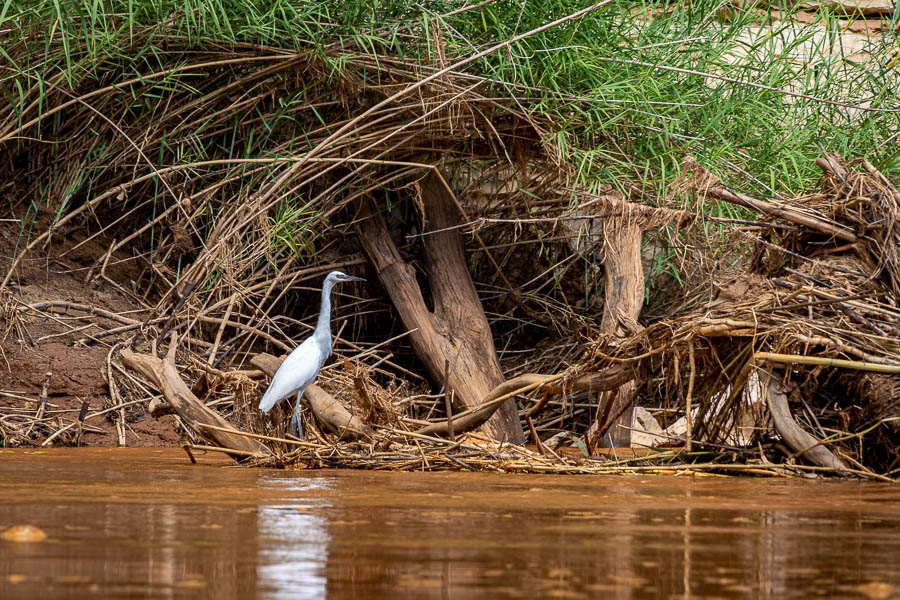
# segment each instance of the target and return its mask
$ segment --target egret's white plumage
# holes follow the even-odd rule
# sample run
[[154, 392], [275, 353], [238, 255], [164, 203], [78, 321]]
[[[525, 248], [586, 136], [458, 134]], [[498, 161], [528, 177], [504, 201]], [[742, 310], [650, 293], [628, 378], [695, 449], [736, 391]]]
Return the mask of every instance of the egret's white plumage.
[[300, 400], [307, 386], [315, 380], [323, 363], [331, 354], [332, 339], [330, 321], [330, 296], [333, 286], [337, 283], [345, 281], [366, 281], [362, 278], [349, 276], [339, 271], [332, 271], [323, 282], [321, 305], [316, 328], [313, 334], [294, 350], [290, 354], [282, 363], [260, 402], [259, 409], [267, 413], [281, 400], [297, 392], [297, 402], [292, 417], [292, 425], [296, 435], [302, 436], [302, 428], [300, 420]]
[[261, 411], [268, 413], [277, 402], [297, 392], [299, 398], [307, 386], [315, 380], [321, 365], [331, 355], [330, 348], [328, 352], [323, 352], [315, 342], [314, 337], [309, 337], [284, 360], [266, 391], [259, 405]]

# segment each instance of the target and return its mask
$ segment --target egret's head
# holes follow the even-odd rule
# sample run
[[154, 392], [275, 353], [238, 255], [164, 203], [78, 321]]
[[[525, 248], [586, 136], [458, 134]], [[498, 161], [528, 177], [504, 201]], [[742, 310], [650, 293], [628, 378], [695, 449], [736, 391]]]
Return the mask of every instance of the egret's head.
[[342, 272], [338, 271], [334, 271], [329, 273], [325, 281], [335, 283], [350, 281], [367, 281], [363, 278], [348, 275]]

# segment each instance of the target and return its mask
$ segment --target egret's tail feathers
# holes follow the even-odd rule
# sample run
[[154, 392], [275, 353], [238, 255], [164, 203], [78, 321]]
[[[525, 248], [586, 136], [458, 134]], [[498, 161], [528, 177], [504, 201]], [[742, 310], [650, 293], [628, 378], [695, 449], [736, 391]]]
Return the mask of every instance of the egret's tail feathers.
[[275, 394], [270, 394], [268, 390], [260, 401], [259, 408], [262, 412], [267, 413], [273, 408], [280, 398], [276, 398]]

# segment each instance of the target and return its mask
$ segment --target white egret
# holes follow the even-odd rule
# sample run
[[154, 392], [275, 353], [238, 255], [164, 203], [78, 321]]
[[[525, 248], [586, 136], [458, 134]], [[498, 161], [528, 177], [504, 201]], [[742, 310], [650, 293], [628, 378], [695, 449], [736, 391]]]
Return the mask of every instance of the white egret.
[[288, 355], [275, 374], [259, 405], [259, 409], [267, 414], [279, 401], [297, 392], [297, 401], [291, 420], [292, 432], [302, 439], [303, 435], [300, 408], [300, 400], [307, 386], [315, 381], [323, 363], [332, 353], [332, 340], [330, 318], [331, 305], [330, 297], [333, 286], [337, 283], [348, 281], [365, 281], [365, 279], [347, 275], [339, 271], [333, 271], [325, 278], [322, 289], [321, 305], [315, 332]]

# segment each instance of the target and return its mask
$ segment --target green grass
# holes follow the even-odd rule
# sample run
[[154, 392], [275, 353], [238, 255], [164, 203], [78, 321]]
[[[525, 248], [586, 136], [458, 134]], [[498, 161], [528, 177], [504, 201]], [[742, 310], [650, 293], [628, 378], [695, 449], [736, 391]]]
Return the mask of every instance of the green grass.
[[[784, 39], [791, 26], [781, 22], [749, 44], [740, 35], [759, 21], [761, 11], [736, 12], [726, 23], [719, 18], [720, 2], [674, 3], [666, 15], [644, 16], [666, 4], [616, 1], [579, 20], [516, 43], [508, 52], [498, 52], [470, 65], [470, 72], [509, 83], [505, 91], [536, 88], [539, 99], [525, 108], [557, 123], [560, 132], [554, 141], [564, 159], [579, 166], [578, 174], [585, 182], [635, 176], [633, 164], [650, 164], [655, 175], [685, 152], [691, 152], [721, 177], [766, 193], [790, 194], [808, 187], [817, 176], [812, 164], [821, 144], [828, 150], [851, 156], [866, 155], [888, 174], [898, 171], [895, 147], [879, 144], [900, 129], [899, 113], [859, 112], [809, 99], [785, 97], [782, 93], [665, 69], [685, 69], [849, 103], [897, 111], [898, 67], [885, 69], [876, 65], [891, 49], [875, 41], [867, 70], [840, 56], [828, 57], [821, 40], [811, 63], [792, 63], [790, 55], [813, 37], [814, 27], [802, 28], [791, 41]], [[432, 28], [440, 29], [448, 59], [460, 58], [582, 7], [582, 3], [539, 0], [526, 3], [496, 2], [446, 18], [438, 16], [460, 6], [454, 2], [430, 2], [425, 13], [412, 1], [336, 3], [278, 0], [272, 2], [191, 0], [184, 2], [158, 0], [106, 2], [59, 0], [19, 2], [8, 0], [3, 6], [9, 38], [40, 23], [45, 36], [31, 39], [30, 65], [16, 65], [31, 74], [33, 84], [61, 73], [70, 87], [107, 76], [112, 84], [111, 58], [122, 77], [172, 68], [170, 59], [158, 56], [169, 37], [185, 38], [200, 46], [213, 41], [254, 44], [281, 49], [321, 49], [339, 42], [361, 55], [391, 55], [430, 65]], [[133, 99], [135, 110], [150, 109], [161, 94], [188, 87], [190, 77], [159, 81], [155, 90]], [[20, 106], [24, 81], [8, 72], [2, 77], [5, 96]], [[343, 56], [328, 60], [335, 73], [348, 67]], [[726, 60], [738, 48], [749, 54], [738, 63]], [[821, 25], [833, 29], [836, 21], [825, 12]], [[134, 37], [148, 26], [157, 29], [143, 39]], [[286, 107], [297, 98], [283, 98]]]
[[[330, 87], [398, 86], [389, 69], [420, 77], [585, 7], [571, 0], [496, 1], [468, 9], [458, 0], [420, 4], [411, 0], [330, 2], [302, 0], [4, 0], [0, 6], [0, 68], [0, 90], [9, 107], [0, 109], [0, 149], [18, 160], [47, 165], [67, 159], [71, 167], [41, 184], [40, 202], [59, 219], [94, 195], [155, 169], [215, 159], [264, 158], [302, 154], [339, 129], [348, 117], [340, 99], [329, 100]], [[541, 125], [545, 150], [569, 167], [571, 183], [587, 187], [640, 185], [648, 202], [691, 202], [668, 195], [683, 156], [690, 154], [728, 185], [762, 197], [788, 197], [810, 189], [820, 175], [813, 162], [824, 151], [868, 158], [891, 179], [900, 175], [897, 133], [900, 129], [900, 67], [891, 63], [892, 46], [872, 39], [866, 61], [844, 56], [828, 45], [837, 33], [837, 19], [825, 11], [814, 25], [800, 26], [784, 21], [758, 32], [766, 13], [752, 6], [723, 18], [721, 1], [641, 3], [614, 0], [583, 17], [521, 40], [464, 66], [461, 74], [492, 80], [477, 92], [500, 98]], [[273, 252], [286, 246], [310, 262], [319, 250], [319, 240], [308, 228], [346, 188], [304, 179], [303, 191], [278, 198], [266, 196], [269, 184], [288, 168], [239, 166], [187, 170], [126, 198], [129, 207], [154, 205], [153, 219], [182, 192], [208, 203], [195, 234], [209, 237], [233, 205], [262, 195], [272, 209], [268, 242]], [[278, 55], [300, 52], [316, 57], [318, 71], [294, 80], [287, 69], [259, 75]], [[736, 216], [733, 207], [721, 204], [691, 208], [722, 216]], [[361, 135], [378, 124], [372, 116], [348, 136]], [[415, 105], [416, 92], [396, 102]], [[657, 268], [670, 272], [671, 260]]]

